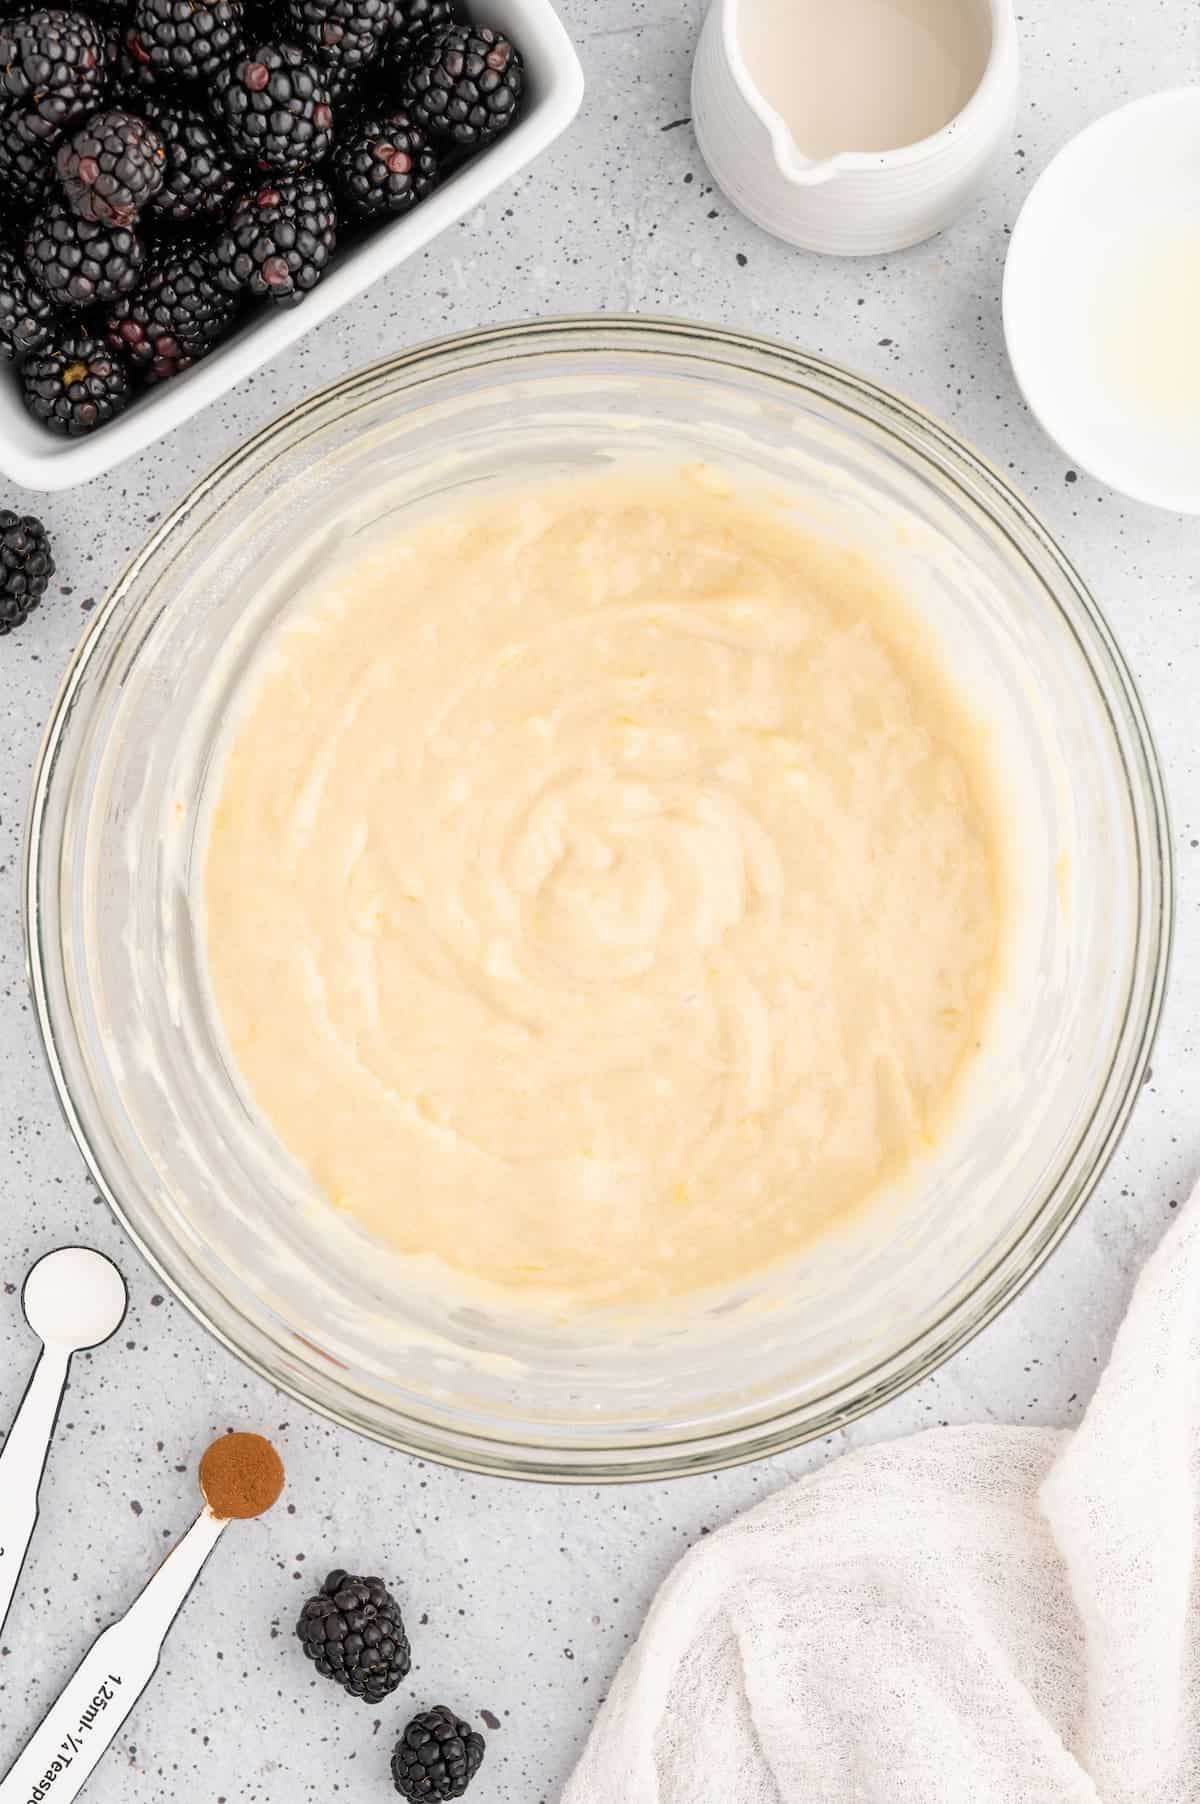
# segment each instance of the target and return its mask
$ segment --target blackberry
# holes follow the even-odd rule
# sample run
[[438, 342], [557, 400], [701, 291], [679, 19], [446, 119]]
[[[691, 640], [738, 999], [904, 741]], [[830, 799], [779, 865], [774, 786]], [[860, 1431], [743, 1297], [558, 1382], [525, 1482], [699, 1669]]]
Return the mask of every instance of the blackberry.
[[396, 0], [286, 0], [285, 15], [296, 42], [309, 47], [319, 58], [340, 69], [365, 69], [376, 57], [391, 28]]
[[36, 210], [48, 202], [55, 193], [54, 151], [61, 134], [59, 128], [49, 124], [38, 115], [18, 110], [0, 117], [0, 195], [15, 209], [22, 211]]
[[436, 187], [440, 176], [439, 162], [424, 133], [413, 125], [406, 111], [398, 110], [385, 116], [366, 117], [335, 149], [332, 166], [336, 187], [350, 209], [364, 219], [408, 211]]
[[138, 291], [111, 304], [104, 327], [109, 347], [128, 356], [135, 369], [141, 369], [151, 383], [169, 379], [205, 356], [227, 333], [239, 311], [238, 299], [217, 285], [211, 249], [185, 240], [166, 240], [151, 259]]
[[336, 243], [336, 214], [332, 195], [325, 183], [313, 175], [269, 183], [238, 201], [216, 243], [217, 278], [227, 291], [247, 290], [254, 298], [269, 298], [282, 307], [295, 305], [320, 281]]
[[258, 167], [295, 173], [325, 158], [332, 145], [333, 112], [320, 66], [292, 44], [275, 44], [258, 47], [217, 75], [211, 93], [211, 105], [236, 153], [253, 161]]
[[25, 262], [31, 278], [57, 305], [81, 307], [113, 299], [137, 286], [144, 255], [142, 243], [130, 229], [76, 218], [63, 203], [53, 202], [34, 219], [26, 241]]
[[460, 146], [475, 147], [495, 137], [513, 123], [522, 97], [524, 81], [523, 63], [519, 52], [505, 37], [489, 28], [451, 25], [430, 32], [416, 47], [403, 81], [403, 96], [415, 121], [436, 136], [448, 138]]
[[379, 1578], [353, 1576], [340, 1569], [330, 1572], [320, 1592], [305, 1603], [295, 1630], [318, 1672], [337, 1681], [351, 1694], [377, 1704], [396, 1688], [411, 1669], [410, 1648], [398, 1606]]
[[55, 320], [54, 305], [31, 279], [26, 269], [13, 251], [0, 246], [0, 355], [11, 360], [42, 348], [50, 340]]
[[481, 1764], [485, 1753], [485, 1739], [445, 1706], [437, 1706], [412, 1718], [396, 1745], [390, 1762], [395, 1790], [411, 1804], [458, 1799], [464, 1795]]
[[108, 84], [108, 96], [111, 103], [124, 106], [132, 110], [140, 110], [147, 99], [156, 89], [161, 92], [161, 78], [157, 76], [147, 57], [142, 54], [135, 54], [130, 42], [132, 27], [123, 19], [107, 28], [105, 35], [105, 56]]
[[20, 516], [4, 508], [0, 513], [0, 636], [4, 636], [22, 624], [42, 599], [55, 570], [48, 537], [40, 521], [32, 516]]
[[21, 374], [26, 408], [54, 432], [76, 437], [107, 423], [126, 407], [131, 397], [130, 377], [124, 362], [102, 343], [79, 330], [66, 339], [26, 359]]
[[212, 78], [241, 47], [242, 0], [136, 0], [132, 26], [127, 39], [132, 56], [158, 74], [190, 79]]
[[108, 97], [113, 105], [138, 110], [155, 90], [161, 94], [163, 77], [154, 73], [149, 59], [140, 48], [134, 51], [134, 27], [126, 20], [120, 20], [105, 31], [105, 66], [108, 71]]
[[165, 180], [150, 204], [153, 214], [178, 223], [221, 217], [239, 181], [239, 167], [206, 115], [177, 100], [146, 97], [143, 111], [161, 138], [166, 150]]
[[386, 53], [387, 59], [394, 67], [402, 68], [410, 61], [419, 42], [430, 33], [461, 22], [452, 0], [397, 0], [392, 27]]
[[98, 25], [84, 12], [42, 8], [21, 17], [0, 22], [0, 104], [16, 101], [25, 112], [35, 113], [49, 125], [63, 127], [96, 110], [105, 82], [104, 37]]
[[352, 104], [357, 100], [367, 72], [378, 64], [380, 46], [373, 44], [369, 58], [355, 62], [347, 62], [335, 52], [315, 52], [314, 57], [327, 91], [328, 97], [336, 121], [344, 111], [349, 115]]
[[163, 185], [166, 153], [162, 139], [142, 117], [124, 111], [114, 110], [97, 114], [59, 146], [56, 159], [57, 172], [70, 208], [82, 219], [128, 227]]

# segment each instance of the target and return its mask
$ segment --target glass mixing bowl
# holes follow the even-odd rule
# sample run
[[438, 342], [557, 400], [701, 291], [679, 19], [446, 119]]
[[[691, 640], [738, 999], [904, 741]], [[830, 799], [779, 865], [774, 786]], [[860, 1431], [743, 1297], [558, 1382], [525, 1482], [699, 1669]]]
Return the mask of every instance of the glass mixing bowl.
[[[1124, 1127], [1146, 1067], [1169, 963], [1170, 843], [1160, 774], [1140, 701], [1108, 628], [1078, 577], [1021, 500], [970, 450], [909, 404], [842, 370], [757, 339], [681, 324], [597, 317], [482, 332], [399, 356], [335, 385], [270, 426], [210, 474], [167, 518], [95, 615], [62, 687], [37, 770], [25, 874], [30, 961], [38, 1017], [61, 1102], [100, 1189], [161, 1276], [227, 1346], [287, 1392], [357, 1430], [442, 1461], [524, 1477], [597, 1480], [694, 1472], [761, 1455], [831, 1431], [927, 1374], [1009, 1302], [1077, 1216]], [[871, 550], [893, 570], [983, 716], [1012, 797], [1019, 913], [991, 1033], [947, 1136], [886, 1215], [865, 1215], [789, 1266], [654, 1317], [539, 1319], [495, 1313], [401, 1281], [386, 1256], [319, 1200], [248, 1106], [228, 1065], [205, 985], [197, 904], [208, 794], [230, 711], [259, 641], [313, 570], [382, 518], [497, 481], [585, 470], [631, 455], [705, 460], [789, 493], [811, 527]]]

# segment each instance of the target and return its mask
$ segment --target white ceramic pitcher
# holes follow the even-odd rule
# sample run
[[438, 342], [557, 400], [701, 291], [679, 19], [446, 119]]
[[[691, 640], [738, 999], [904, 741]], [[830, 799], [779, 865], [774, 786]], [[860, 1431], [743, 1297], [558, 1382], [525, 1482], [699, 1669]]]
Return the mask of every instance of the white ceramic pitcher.
[[978, 5], [989, 21], [992, 47], [979, 85], [961, 112], [942, 130], [915, 144], [887, 153], [846, 150], [820, 161], [807, 157], [797, 148], [788, 126], [751, 80], [741, 48], [739, 14], [756, 0], [713, 0], [701, 34], [693, 72], [692, 111], [699, 147], [716, 181], [731, 201], [760, 226], [800, 248], [831, 254], [877, 255], [904, 249], [942, 230], [973, 201], [1012, 130], [1019, 87], [1018, 35], [1013, 0], [963, 0], [963, 5]]

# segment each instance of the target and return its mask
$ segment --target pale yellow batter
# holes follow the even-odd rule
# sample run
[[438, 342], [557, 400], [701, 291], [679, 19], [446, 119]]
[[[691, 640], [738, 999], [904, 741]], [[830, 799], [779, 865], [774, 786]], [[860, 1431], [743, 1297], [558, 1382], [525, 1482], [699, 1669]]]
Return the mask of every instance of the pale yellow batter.
[[460, 504], [334, 570], [277, 637], [235, 734], [213, 818], [207, 870], [208, 960], [219, 1011], [246, 1088], [325, 1195], [383, 1241], [493, 1282], [592, 1303], [652, 1300], [727, 1280], [793, 1252], [900, 1174], [939, 1129], [953, 1084], [983, 1033], [1000, 937], [999, 825], [976, 733], [905, 610], [870, 565], [824, 546], [701, 470], [586, 478]]

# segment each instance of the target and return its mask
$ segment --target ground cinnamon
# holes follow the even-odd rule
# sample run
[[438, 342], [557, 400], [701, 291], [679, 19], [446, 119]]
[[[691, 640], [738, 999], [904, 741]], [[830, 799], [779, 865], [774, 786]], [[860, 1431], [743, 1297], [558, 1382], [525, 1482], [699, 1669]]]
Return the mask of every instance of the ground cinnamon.
[[230, 1433], [212, 1444], [202, 1457], [199, 1470], [200, 1487], [212, 1513], [220, 1519], [247, 1519], [261, 1515], [276, 1502], [284, 1486], [284, 1470], [281, 1459], [271, 1443], [259, 1435], [247, 1433]]

